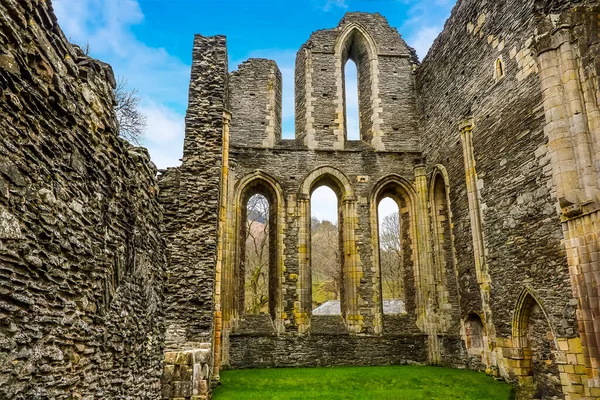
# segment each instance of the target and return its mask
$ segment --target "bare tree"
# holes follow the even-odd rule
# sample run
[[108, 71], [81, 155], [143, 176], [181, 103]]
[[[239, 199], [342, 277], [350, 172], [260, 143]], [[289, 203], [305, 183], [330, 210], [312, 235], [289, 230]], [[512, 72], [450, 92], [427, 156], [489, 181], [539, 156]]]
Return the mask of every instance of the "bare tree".
[[83, 53], [87, 56], [89, 56], [91, 51], [91, 47], [89, 41], [88, 41], [82, 49]]
[[269, 204], [267, 199], [261, 195], [254, 195], [249, 200], [247, 206], [246, 237], [245, 272], [245, 309], [248, 314], [257, 314], [267, 311], [268, 301], [268, 283], [269, 279], [268, 275], [269, 265]]
[[401, 232], [399, 212], [395, 212], [383, 218], [380, 227], [380, 257], [381, 273], [383, 288], [383, 294], [384, 298], [393, 299], [399, 299], [404, 298], [404, 281], [403, 254], [401, 244]]
[[127, 79], [120, 78], [114, 91], [116, 101], [116, 105], [115, 109], [120, 129], [120, 135], [134, 144], [139, 145], [145, 131], [147, 124], [147, 117], [141, 113], [139, 109], [139, 104], [140, 100], [137, 89], [127, 90]]
[[[140, 100], [137, 89], [128, 90], [127, 86], [128, 82], [125, 78], [119, 78], [114, 92], [116, 103], [115, 110], [119, 126], [119, 135], [139, 146], [147, 125], [147, 117], [141, 113], [139, 109], [139, 104]], [[91, 48], [89, 41], [82, 47], [77, 46], [85, 56], [90, 56]]]

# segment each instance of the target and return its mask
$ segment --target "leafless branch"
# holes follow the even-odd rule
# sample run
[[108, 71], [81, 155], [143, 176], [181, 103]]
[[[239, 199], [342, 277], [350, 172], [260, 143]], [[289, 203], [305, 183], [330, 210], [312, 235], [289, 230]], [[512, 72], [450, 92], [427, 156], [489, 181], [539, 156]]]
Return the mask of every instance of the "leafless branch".
[[120, 135], [134, 144], [139, 145], [144, 135], [145, 130], [147, 126], [147, 117], [141, 113], [139, 109], [139, 104], [140, 100], [137, 89], [128, 90], [127, 85], [127, 79], [121, 78], [117, 81], [117, 86], [114, 92], [116, 100], [116, 105], [115, 109], [120, 129]]

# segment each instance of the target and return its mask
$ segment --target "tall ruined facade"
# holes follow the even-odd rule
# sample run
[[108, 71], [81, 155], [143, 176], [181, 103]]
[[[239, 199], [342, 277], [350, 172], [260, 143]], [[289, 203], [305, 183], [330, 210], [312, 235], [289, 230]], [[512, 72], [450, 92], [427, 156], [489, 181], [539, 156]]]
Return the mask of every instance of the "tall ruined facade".
[[[520, 384], [524, 395], [539, 398], [594, 399], [600, 397], [598, 341], [600, 337], [597, 218], [599, 180], [598, 46], [599, 9], [595, 1], [492, 1], [460, 0], [423, 64], [381, 14], [347, 13], [336, 28], [314, 32], [297, 53], [295, 75], [295, 139], [281, 139], [281, 74], [273, 60], [251, 59], [228, 73], [225, 37], [196, 37], [183, 165], [163, 172], [160, 178], [170, 251], [167, 329], [169, 359], [194, 352], [199, 340], [213, 350], [210, 363], [215, 380], [222, 366], [234, 368], [425, 363], [480, 369]], [[313, 315], [311, 271], [311, 193], [320, 186], [329, 186], [337, 195], [341, 282], [341, 315]], [[258, 193], [269, 201], [268, 306], [259, 314], [244, 311], [247, 200]], [[391, 197], [399, 206], [405, 314], [383, 313], [377, 206], [383, 197]], [[344, 68], [348, 59], [357, 64], [360, 140], [348, 140]], [[185, 382], [172, 379], [167, 388], [169, 396], [178, 397]], [[192, 393], [206, 376], [192, 378]]]
[[[221, 368], [428, 363], [481, 370], [519, 384], [524, 398], [600, 399], [599, 213], [600, 135], [599, 85], [600, 5], [594, 0], [460, 0], [423, 63], [380, 14], [348, 13], [335, 28], [315, 32], [297, 53], [295, 77], [296, 139], [281, 139], [281, 74], [273, 60], [251, 59], [229, 73], [225, 36], [195, 37], [182, 166], [157, 172], [146, 151], [119, 139], [112, 92], [115, 82], [111, 68], [70, 45], [59, 28], [49, 1], [0, 0], [0, 389], [0, 398], [22, 399], [163, 398], [205, 399]], [[313, 315], [311, 193], [321, 186], [331, 187], [338, 199], [340, 315]], [[268, 292], [264, 313], [249, 313], [244, 309], [247, 200], [259, 193], [269, 201]], [[399, 207], [405, 314], [384, 314], [377, 205], [385, 196], [393, 199]], [[348, 140], [344, 67], [348, 59], [357, 64], [360, 140]]]

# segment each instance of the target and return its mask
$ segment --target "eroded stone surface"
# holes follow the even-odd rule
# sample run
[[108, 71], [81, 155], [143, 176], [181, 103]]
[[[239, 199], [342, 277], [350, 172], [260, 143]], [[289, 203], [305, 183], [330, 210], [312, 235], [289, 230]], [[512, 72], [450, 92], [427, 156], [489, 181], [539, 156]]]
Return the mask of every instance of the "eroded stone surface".
[[[598, 314], [599, 238], [600, 113], [598, 106], [599, 7], [596, 1], [461, 0], [423, 63], [379, 14], [348, 13], [336, 28], [316, 31], [298, 53], [296, 68], [296, 140], [281, 140], [281, 76], [274, 61], [251, 59], [233, 73], [228, 73], [225, 37], [195, 37], [183, 163], [160, 174], [160, 195], [154, 167], [146, 150], [132, 147], [118, 138], [112, 92], [115, 82], [110, 66], [85, 56], [63, 38], [48, 1], [0, 1], [0, 377], [0, 397], [19, 399], [44, 398], [206, 398], [221, 364], [236, 368], [431, 363], [481, 369], [521, 385], [520, 398], [563, 396], [567, 400], [600, 399]], [[310, 272], [310, 193], [322, 183], [331, 186], [339, 197], [343, 282], [339, 315], [312, 315]], [[244, 315], [239, 221], [245, 219], [244, 200], [257, 191], [267, 194], [274, 212], [269, 313]], [[400, 205], [406, 314], [384, 314], [378, 266], [377, 201], [391, 195]], [[347, 57], [358, 63], [361, 141], [346, 141], [342, 69]]]
[[145, 149], [135, 149], [118, 137], [113, 95], [114, 79], [110, 66], [85, 56], [81, 50], [69, 44], [58, 26], [49, 1], [0, 1], [0, 399], [115, 399], [120, 398], [159, 399], [164, 341], [164, 243], [160, 234], [161, 209], [157, 197], [156, 171]]

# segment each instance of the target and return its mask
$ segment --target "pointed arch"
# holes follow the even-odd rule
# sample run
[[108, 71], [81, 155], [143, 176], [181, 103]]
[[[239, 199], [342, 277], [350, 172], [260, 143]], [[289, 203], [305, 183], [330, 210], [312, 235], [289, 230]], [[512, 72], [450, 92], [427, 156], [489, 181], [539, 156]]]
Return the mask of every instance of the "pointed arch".
[[437, 292], [437, 304], [440, 311], [445, 314], [444, 323], [444, 330], [449, 328], [451, 317], [450, 313], [453, 308], [445, 306], [450, 303], [450, 298], [447, 275], [448, 277], [448, 267], [454, 273], [455, 265], [454, 242], [452, 228], [452, 217], [449, 194], [450, 190], [449, 177], [447, 171], [443, 165], [437, 164], [433, 171], [429, 183], [429, 198], [433, 244], [433, 253], [434, 269]]
[[299, 195], [301, 197], [309, 197], [313, 190], [322, 184], [329, 184], [336, 193], [336, 194], [340, 195], [340, 201], [349, 200], [354, 199], [354, 188], [347, 176], [337, 169], [329, 166], [323, 166], [317, 168], [308, 174], [303, 180], [300, 186]]
[[498, 81], [504, 77], [505, 73], [505, 68], [502, 56], [501, 56], [496, 59], [494, 69], [494, 77], [496, 81]]
[[386, 196], [386, 190], [389, 191], [390, 187], [396, 186], [403, 192], [407, 195], [412, 205], [416, 204], [417, 193], [415, 188], [413, 184], [409, 181], [401, 176], [397, 174], [391, 174], [378, 180], [374, 186], [372, 191], [371, 198], [380, 199]]
[[435, 180], [436, 176], [443, 180], [443, 182], [448, 189], [450, 185], [448, 173], [446, 169], [443, 165], [439, 164], [437, 164], [434, 168], [432, 174], [431, 173], [430, 186], [430, 193], [433, 188], [433, 184]]
[[533, 394], [542, 390], [549, 398], [562, 395], [562, 388], [559, 382], [548, 378], [550, 376], [559, 374], [556, 353], [559, 349], [555, 333], [543, 303], [532, 288], [526, 287], [520, 293], [517, 300], [513, 317], [513, 350], [509, 358], [513, 358], [514, 365], [512, 372], [517, 378], [520, 384]]
[[552, 333], [555, 348], [559, 348], [556, 340], [556, 336], [545, 308], [543, 304], [533, 289], [529, 287], [522, 288], [522, 290], [517, 299], [513, 316], [512, 328], [513, 342], [514, 347], [521, 348], [526, 348], [528, 345], [527, 334], [527, 330], [532, 309], [537, 305], [542, 311], [549, 328]]
[[338, 54], [342, 51], [344, 46], [348, 47], [349, 46], [348, 42], [352, 35], [360, 35], [366, 46], [368, 51], [371, 58], [373, 58], [377, 55], [378, 51], [377, 45], [375, 41], [369, 32], [361, 25], [355, 22], [351, 22], [345, 26], [339, 35], [336, 41], [335, 48], [335, 53]]
[[378, 50], [376, 42], [366, 28], [357, 23], [348, 23], [340, 33], [336, 41], [335, 46], [337, 101], [337, 128], [334, 132], [337, 137], [337, 142], [342, 144], [346, 142], [347, 138], [345, 67], [348, 60], [353, 60], [357, 67], [359, 114], [359, 128], [361, 140], [371, 143], [378, 149], [384, 150], [381, 138], [379, 110]]
[[283, 306], [283, 249], [284, 216], [285, 202], [283, 189], [276, 179], [263, 171], [258, 170], [244, 177], [234, 185], [234, 202], [236, 209], [240, 210], [235, 216], [235, 237], [234, 256], [231, 264], [226, 266], [229, 276], [233, 276], [233, 284], [228, 286], [231, 293], [227, 293], [228, 303], [233, 315], [244, 315], [244, 277], [243, 272], [245, 252], [245, 227], [247, 216], [247, 205], [249, 198], [259, 193], [269, 201], [269, 300], [269, 312], [278, 333], [285, 330], [282, 317], [284, 313]]
[[[370, 199], [370, 215], [372, 234], [372, 251], [377, 278], [375, 280], [373, 289], [379, 301], [376, 318], [384, 320], [382, 304], [382, 276], [381, 269], [379, 229], [378, 204], [383, 198], [388, 197], [395, 201], [398, 205], [400, 221], [400, 232], [401, 250], [405, 253], [402, 258], [405, 264], [403, 268], [404, 272], [404, 284], [405, 292], [404, 297], [406, 313], [410, 315], [412, 320], [416, 320], [416, 305], [417, 301], [416, 284], [419, 280], [419, 260], [417, 222], [416, 218], [417, 208], [417, 193], [415, 187], [407, 180], [399, 175], [391, 174], [376, 182], [371, 192]], [[384, 325], [379, 329], [386, 329]], [[409, 271], [414, 271], [411, 275]]]
[[299, 286], [297, 301], [299, 305], [297, 312], [298, 329], [302, 333], [309, 332], [312, 309], [311, 237], [311, 194], [319, 186], [326, 185], [334, 191], [338, 198], [338, 226], [341, 238], [340, 242], [341, 266], [343, 273], [343, 289], [340, 300], [342, 315], [345, 319], [347, 328], [351, 332], [360, 332], [362, 321], [358, 316], [358, 289], [362, 275], [360, 268], [360, 262], [356, 248], [356, 223], [357, 217], [355, 192], [350, 180], [341, 171], [329, 166], [323, 166], [315, 169], [304, 178], [300, 186], [298, 196], [298, 207], [300, 215], [298, 238]]
[[464, 338], [467, 350], [470, 354], [481, 355], [480, 352], [486, 348], [486, 340], [487, 334], [485, 325], [483, 321], [482, 314], [478, 312], [470, 312], [464, 320]]

